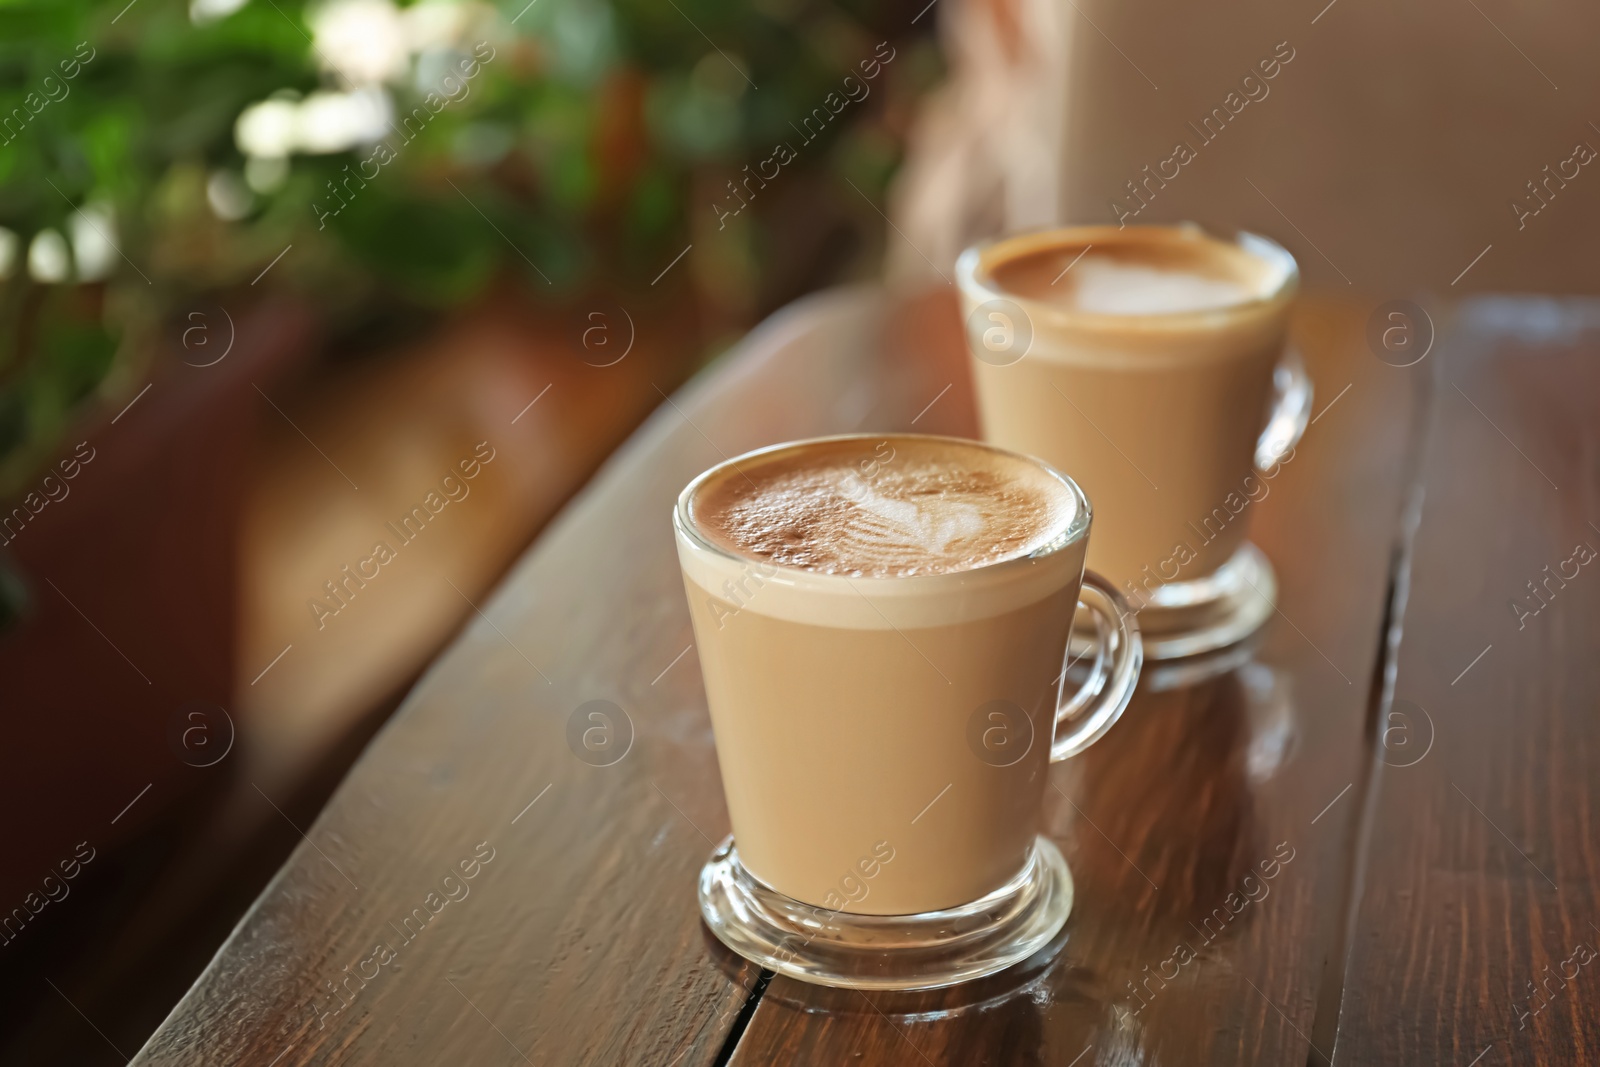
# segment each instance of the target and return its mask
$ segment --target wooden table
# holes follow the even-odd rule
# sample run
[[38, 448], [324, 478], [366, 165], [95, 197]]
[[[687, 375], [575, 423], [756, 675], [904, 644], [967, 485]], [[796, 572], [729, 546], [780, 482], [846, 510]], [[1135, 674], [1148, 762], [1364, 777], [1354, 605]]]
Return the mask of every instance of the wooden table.
[[[1120, 725], [1086, 756], [1054, 769], [1046, 822], [1077, 877], [1077, 903], [1055, 956], [953, 991], [869, 996], [771, 979], [717, 946], [698, 922], [694, 875], [728, 824], [669, 525], [669, 505], [687, 479], [724, 456], [777, 440], [864, 428], [970, 433], [975, 425], [953, 301], [947, 292], [895, 298], [860, 290], [813, 297], [777, 316], [654, 415], [535, 546], [380, 735], [210, 967], [135, 1061], [141, 1064], [635, 1064], [662, 1067], [786, 1064], [1466, 1064], [1594, 1062], [1600, 1055], [1600, 969], [1577, 946], [1600, 947], [1596, 791], [1600, 565], [1568, 563], [1579, 543], [1598, 547], [1600, 307], [1583, 302], [1481, 301], [1458, 308], [1423, 361], [1402, 369], [1375, 359], [1365, 339], [1369, 305], [1308, 302], [1295, 326], [1319, 391], [1314, 424], [1253, 515], [1253, 536], [1279, 568], [1281, 608], [1237, 668], [1185, 687], [1141, 691]], [[583, 762], [567, 740], [575, 709], [599, 699], [623, 709], [615, 764]], [[1569, 574], [1535, 600], [1524, 582], [1545, 580], [1545, 565]]]

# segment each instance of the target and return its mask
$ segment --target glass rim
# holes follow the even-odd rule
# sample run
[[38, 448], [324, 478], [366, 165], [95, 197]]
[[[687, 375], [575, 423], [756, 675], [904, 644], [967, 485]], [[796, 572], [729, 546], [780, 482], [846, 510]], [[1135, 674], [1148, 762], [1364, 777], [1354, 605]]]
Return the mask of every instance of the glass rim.
[[[937, 434], [891, 431], [878, 433], [855, 432], [796, 439], [763, 446], [720, 461], [694, 477], [679, 493], [673, 511], [674, 531], [696, 549], [736, 564], [764, 566], [810, 583], [837, 584], [847, 589], [857, 582], [880, 583], [879, 592], [891, 585], [898, 589], [930, 587], [935, 584], [956, 584], [977, 575], [991, 575], [1006, 568], [1014, 570], [1053, 557], [1086, 539], [1092, 522], [1092, 505], [1080, 486], [1068, 475], [1038, 457], [992, 445], [976, 439]], [[1031, 552], [961, 570], [933, 574], [861, 576], [823, 573], [737, 552], [711, 541], [697, 529], [690, 513], [690, 504], [698, 489], [712, 478], [731, 469], [737, 471], [739, 463], [821, 444], [842, 441], [877, 441], [895, 439], [910, 439], [952, 443], [1006, 456], [1038, 467], [1065, 486], [1074, 502], [1074, 514], [1062, 531]]]
[[[1195, 222], [1137, 225], [1087, 224], [1033, 228], [982, 240], [967, 247], [959, 256], [955, 267], [957, 288], [980, 303], [1005, 299], [1025, 309], [1030, 317], [1038, 316], [1062, 321], [1089, 330], [1125, 328], [1130, 320], [1174, 330], [1188, 329], [1221, 319], [1230, 320], [1287, 304], [1298, 290], [1300, 278], [1298, 262], [1288, 250], [1270, 238], [1242, 229], [1236, 230], [1231, 240], [1214, 234]], [[1237, 247], [1255, 258], [1283, 265], [1283, 276], [1271, 290], [1235, 304], [1192, 310], [1143, 313], [1105, 313], [1065, 308], [1000, 288], [986, 265], [1005, 245], [1043, 243], [1051, 238], [1069, 238], [1077, 243], [1095, 244], [1082, 238], [1099, 234], [1108, 242], [1128, 240], [1125, 235], [1166, 233], [1185, 238], [1215, 241]]]

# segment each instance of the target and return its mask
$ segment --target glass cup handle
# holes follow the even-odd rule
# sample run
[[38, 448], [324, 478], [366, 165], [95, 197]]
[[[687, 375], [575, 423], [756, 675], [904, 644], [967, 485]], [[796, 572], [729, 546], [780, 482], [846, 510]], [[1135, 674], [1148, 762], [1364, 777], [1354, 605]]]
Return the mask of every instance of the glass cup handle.
[[[1096, 632], [1092, 649], [1094, 661], [1086, 681], [1071, 698], [1059, 703], [1055, 721], [1057, 733], [1051, 748], [1051, 761], [1059, 761], [1077, 755], [1104, 735], [1123, 713], [1135, 689], [1144, 657], [1137, 618], [1111, 582], [1092, 571], [1084, 571], [1079, 605], [1094, 618]], [[1076, 723], [1075, 728], [1063, 736], [1059, 733], [1062, 727]], [[1061, 690], [1065, 694], [1065, 676]]]
[[1313, 385], [1298, 350], [1290, 346], [1274, 370], [1274, 399], [1272, 411], [1265, 428], [1258, 439], [1254, 460], [1256, 470], [1267, 471], [1281, 463], [1300, 441], [1310, 419], [1313, 395]]

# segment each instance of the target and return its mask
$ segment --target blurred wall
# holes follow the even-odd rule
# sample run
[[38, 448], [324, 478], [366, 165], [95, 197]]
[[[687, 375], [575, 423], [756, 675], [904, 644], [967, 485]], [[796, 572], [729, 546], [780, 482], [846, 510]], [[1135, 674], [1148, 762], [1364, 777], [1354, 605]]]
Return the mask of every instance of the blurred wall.
[[[968, 128], [952, 135], [950, 121], [924, 116], [896, 206], [909, 240], [943, 267], [989, 213], [989, 233], [1052, 221], [1141, 223], [1194, 220], [1222, 233], [1245, 227], [1273, 236], [1295, 252], [1310, 285], [1386, 295], [1490, 289], [1577, 292], [1600, 289], [1600, 256], [1585, 236], [1600, 233], [1600, 68], [1591, 55], [1600, 31], [1600, 7], [1569, 0], [1518, 6], [1502, 0], [1310, 1], [1287, 5], [1254, 0], [1186, 4], [1151, 0], [944, 0], [942, 26], [956, 69], [942, 106], [966, 113]], [[1049, 142], [1048, 162], [1025, 174], [997, 163], [1025, 153], [1004, 143], [992, 152], [973, 152], [979, 135], [1006, 142], [1030, 135]], [[926, 273], [922, 255], [895, 248], [895, 273]], [[1038, 121], [1058, 108], [1057, 92], [1065, 99], [1059, 122]], [[983, 136], [969, 128], [981, 116], [990, 128]]]

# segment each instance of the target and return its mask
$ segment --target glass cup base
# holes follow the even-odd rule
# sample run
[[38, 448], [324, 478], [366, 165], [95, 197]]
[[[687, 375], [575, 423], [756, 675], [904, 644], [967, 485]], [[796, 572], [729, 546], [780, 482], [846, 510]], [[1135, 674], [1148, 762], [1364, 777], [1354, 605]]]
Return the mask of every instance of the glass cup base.
[[1138, 613], [1146, 661], [1169, 661], [1214, 652], [1239, 643], [1259, 629], [1275, 611], [1278, 584], [1272, 566], [1262, 551], [1247, 541], [1212, 575], [1183, 582], [1170, 582], [1143, 595], [1146, 604]]
[[731, 836], [717, 848], [699, 874], [699, 898], [702, 915], [709, 929], [727, 948], [769, 970], [809, 983], [865, 990], [914, 990], [948, 986], [989, 975], [1029, 958], [1046, 946], [1062, 928], [1072, 908], [1075, 887], [1059, 848], [1039, 835], [1022, 870], [1005, 885], [977, 901], [954, 908], [911, 915], [866, 915], [830, 911], [795, 900], [759, 882], [742, 866]]

